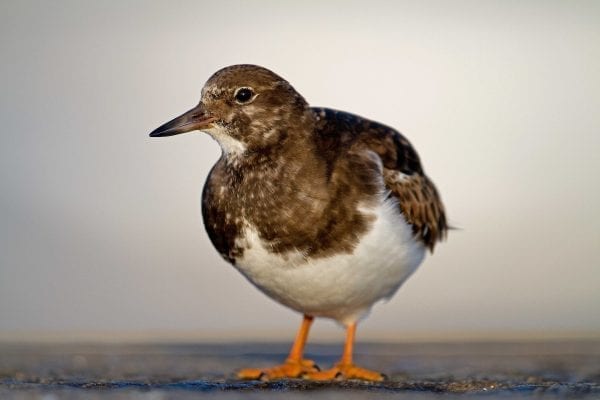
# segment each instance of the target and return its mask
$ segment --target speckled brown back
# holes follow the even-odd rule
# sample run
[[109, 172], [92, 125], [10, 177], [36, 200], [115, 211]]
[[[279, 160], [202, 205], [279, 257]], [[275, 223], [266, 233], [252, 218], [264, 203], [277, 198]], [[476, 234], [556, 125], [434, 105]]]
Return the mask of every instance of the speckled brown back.
[[[417, 237], [431, 249], [446, 231], [446, 223], [441, 202], [433, 185], [423, 173], [418, 156], [411, 146], [398, 132], [377, 123], [349, 114], [326, 109], [313, 108], [303, 122], [305, 126], [288, 126], [283, 137], [294, 139], [280, 142], [276, 151], [255, 151], [246, 155], [243, 161], [231, 162], [224, 156], [214, 167], [207, 180], [203, 195], [203, 214], [208, 234], [221, 255], [232, 263], [243, 254], [244, 246], [240, 244], [244, 226], [249, 224], [255, 227], [270, 251], [282, 254], [291, 251], [299, 251], [308, 258], [326, 257], [339, 252], [351, 252], [368, 229], [371, 221], [358, 211], [358, 205], [374, 204], [385, 188], [399, 202], [399, 206]], [[396, 171], [408, 178], [399, 182], [396, 178]], [[308, 130], [313, 133], [307, 136], [297, 132]]]
[[317, 136], [321, 142], [321, 153], [327, 160], [334, 160], [344, 155], [344, 149], [352, 148], [354, 152], [373, 151], [380, 157], [383, 168], [382, 172], [386, 188], [390, 191], [389, 195], [397, 200], [402, 213], [411, 225], [415, 235], [432, 251], [437, 241], [441, 240], [445, 237], [448, 228], [444, 208], [439, 195], [432, 181], [425, 175], [417, 153], [407, 139], [393, 128], [344, 112], [321, 108], [312, 109], [320, 118], [316, 131]]

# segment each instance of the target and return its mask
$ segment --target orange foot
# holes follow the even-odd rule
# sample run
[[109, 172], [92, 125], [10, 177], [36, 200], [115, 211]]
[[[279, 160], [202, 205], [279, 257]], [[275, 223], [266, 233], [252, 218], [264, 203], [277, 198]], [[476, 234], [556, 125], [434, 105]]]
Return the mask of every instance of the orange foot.
[[243, 369], [236, 374], [239, 379], [256, 380], [260, 379], [263, 380], [269, 380], [287, 378], [299, 378], [308, 374], [317, 373], [320, 371], [319, 367], [311, 360], [304, 359], [300, 360], [287, 360], [284, 364], [273, 367], [272, 368], [262, 369], [249, 368]]
[[307, 379], [318, 381], [325, 381], [337, 379], [357, 379], [369, 381], [375, 381], [379, 382], [384, 380], [385, 376], [378, 372], [358, 367], [353, 364], [343, 364], [339, 363], [331, 369], [325, 371], [311, 372], [306, 374]]

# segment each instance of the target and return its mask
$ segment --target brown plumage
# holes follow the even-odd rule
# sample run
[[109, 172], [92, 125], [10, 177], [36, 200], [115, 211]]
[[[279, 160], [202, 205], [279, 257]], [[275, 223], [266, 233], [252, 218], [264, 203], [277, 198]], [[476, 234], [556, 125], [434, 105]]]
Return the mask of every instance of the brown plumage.
[[[418, 155], [406, 138], [392, 128], [349, 113], [322, 108], [312, 108], [286, 81], [270, 71], [245, 64], [217, 71], [203, 88], [203, 102], [220, 116], [219, 123], [229, 135], [246, 145], [245, 157], [235, 157], [225, 153], [213, 169], [207, 180], [203, 196], [203, 214], [208, 235], [223, 257], [233, 263], [245, 250], [234, 242], [240, 234], [242, 220], [247, 220], [257, 226], [262, 237], [269, 242], [273, 251], [282, 253], [297, 248], [309, 257], [325, 257], [339, 251], [351, 252], [367, 228], [367, 220], [356, 208], [357, 202], [367, 201], [381, 190], [378, 177], [383, 174], [386, 188], [398, 201], [400, 209], [418, 238], [431, 250], [445, 235], [447, 228], [443, 206], [434, 186], [424, 173]], [[258, 93], [252, 113], [235, 106], [234, 89], [248, 86]], [[286, 210], [276, 214], [271, 210]], [[307, 198], [312, 205], [307, 208]], [[380, 158], [374, 159], [373, 152]]]
[[[207, 131], [222, 146], [223, 154], [209, 174], [202, 194], [202, 212], [207, 233], [217, 250], [255, 285], [270, 297], [305, 315], [301, 330], [285, 364], [274, 368], [241, 370], [239, 376], [246, 379], [306, 376], [311, 379], [332, 379], [338, 375], [348, 378], [382, 380], [381, 374], [352, 365], [352, 346], [357, 321], [379, 300], [390, 297], [414, 271], [422, 261], [427, 248], [433, 251], [435, 244], [446, 236], [447, 226], [444, 208], [434, 185], [424, 172], [417, 153], [405, 137], [392, 128], [349, 113], [323, 108], [311, 108], [302, 96], [285, 80], [267, 69], [251, 65], [236, 65], [219, 70], [205, 83], [200, 103], [189, 111], [153, 131], [150, 136], [167, 136], [197, 130]], [[343, 358], [332, 370], [319, 372], [312, 362], [302, 359], [302, 352], [313, 316], [332, 318], [346, 325], [348, 334]]]
[[325, 143], [325, 148], [330, 148], [331, 152], [325, 153], [331, 159], [343, 157], [344, 152], [339, 150], [346, 148], [355, 152], [374, 151], [379, 157], [382, 164], [385, 187], [390, 191], [389, 195], [397, 200], [402, 213], [410, 224], [416, 236], [432, 251], [437, 241], [444, 239], [448, 228], [443, 204], [433, 182], [425, 175], [417, 153], [407, 139], [394, 129], [352, 114], [321, 108], [312, 109], [320, 117], [315, 132], [318, 142]]

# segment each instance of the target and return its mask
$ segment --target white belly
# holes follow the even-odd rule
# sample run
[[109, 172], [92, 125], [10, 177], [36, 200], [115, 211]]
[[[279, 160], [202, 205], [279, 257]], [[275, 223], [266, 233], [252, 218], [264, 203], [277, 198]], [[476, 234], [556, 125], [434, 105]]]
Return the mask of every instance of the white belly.
[[325, 258], [308, 259], [296, 250], [282, 255], [269, 252], [253, 227], [246, 227], [242, 244], [245, 248], [242, 258], [237, 260], [236, 267], [258, 288], [278, 302], [300, 312], [319, 317], [329, 317], [345, 324], [354, 322], [367, 313], [375, 302], [391, 297], [400, 286], [416, 269], [424, 258], [425, 247], [414, 239], [411, 229], [399, 211], [398, 205], [392, 200], [386, 200], [375, 209], [363, 211], [377, 216], [369, 232], [361, 238], [359, 243], [351, 254], [347, 253]]

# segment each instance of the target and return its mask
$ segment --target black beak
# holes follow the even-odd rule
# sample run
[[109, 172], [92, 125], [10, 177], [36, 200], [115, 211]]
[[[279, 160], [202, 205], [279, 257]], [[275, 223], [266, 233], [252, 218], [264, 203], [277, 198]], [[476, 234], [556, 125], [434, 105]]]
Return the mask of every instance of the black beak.
[[216, 118], [208, 114], [204, 108], [202, 102], [199, 105], [159, 127], [150, 133], [150, 137], [159, 137], [176, 135], [196, 130], [201, 130], [209, 128], [212, 122], [216, 121]]

